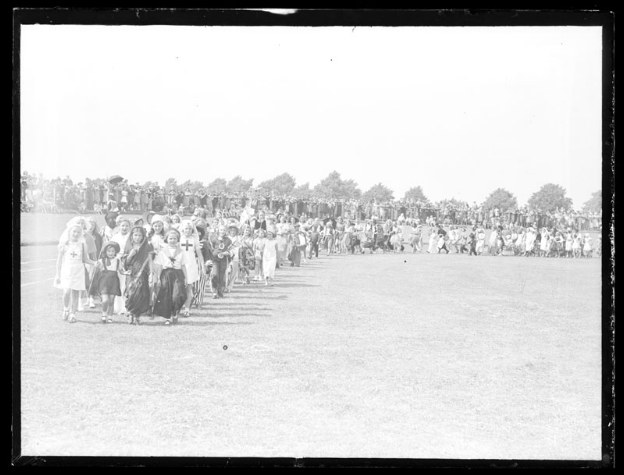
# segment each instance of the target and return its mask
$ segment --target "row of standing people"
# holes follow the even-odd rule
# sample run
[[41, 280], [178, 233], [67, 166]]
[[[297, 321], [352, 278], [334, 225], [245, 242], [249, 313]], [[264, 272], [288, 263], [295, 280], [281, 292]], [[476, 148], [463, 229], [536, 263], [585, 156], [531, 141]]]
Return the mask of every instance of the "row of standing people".
[[[519, 227], [508, 229], [499, 228], [491, 231], [488, 236], [484, 228], [473, 228], [467, 229], [452, 226], [448, 232], [441, 227], [430, 232], [428, 239], [427, 253], [455, 252], [460, 253], [466, 252], [470, 255], [481, 255], [486, 253], [492, 255], [504, 255], [550, 257], [566, 257], [571, 258], [592, 257], [600, 254], [601, 246], [601, 237], [597, 238], [595, 242], [589, 233], [583, 233], [572, 230], [560, 230], [543, 228], [539, 230], [532, 227], [525, 228]], [[422, 238], [414, 247], [417, 251], [422, 249]]]

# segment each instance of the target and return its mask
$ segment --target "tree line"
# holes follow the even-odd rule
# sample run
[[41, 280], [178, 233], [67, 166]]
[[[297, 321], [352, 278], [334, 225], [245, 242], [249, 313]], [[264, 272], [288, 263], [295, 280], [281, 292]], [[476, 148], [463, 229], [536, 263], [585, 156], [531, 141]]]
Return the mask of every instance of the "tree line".
[[[363, 193], [353, 179], [343, 179], [338, 172], [334, 171], [312, 188], [306, 183], [297, 186], [296, 179], [286, 172], [260, 183], [255, 189], [268, 194], [286, 195], [301, 199], [325, 198], [335, 200], [356, 200], [364, 202], [386, 203], [395, 200], [393, 190], [379, 182]], [[166, 190], [170, 188], [195, 191], [203, 189], [210, 194], [248, 192], [253, 186], [253, 179], [245, 180], [239, 175], [228, 181], [222, 178], [217, 178], [206, 186], [198, 181], [187, 181], [178, 185], [175, 179], [169, 178], [165, 183]], [[560, 185], [550, 183], [544, 185], [529, 198], [527, 204], [528, 208], [548, 212], [560, 210], [568, 211], [572, 209], [572, 199], [566, 196], [566, 190]], [[502, 212], [515, 210], [520, 207], [517, 198], [509, 191], [503, 188], [498, 188], [490, 193], [481, 205], [485, 209], [498, 209]], [[421, 186], [411, 187], [404, 195], [401, 201], [434, 206], [425, 194]], [[602, 191], [598, 189], [584, 205], [582, 209], [586, 212], [597, 213], [602, 210]], [[448, 199], [441, 202], [446, 206], [460, 208], [467, 204], [455, 199]]]
[[[188, 180], [178, 184], [175, 178], [167, 178], [163, 187], [165, 191], [185, 192], [187, 190], [197, 194], [202, 190], [211, 195], [217, 195], [227, 193], [236, 194], [252, 191], [261, 194], [290, 197], [303, 200], [323, 199], [332, 201], [355, 200], [365, 203], [375, 202], [385, 204], [395, 201], [394, 193], [390, 188], [379, 182], [363, 193], [353, 179], [343, 179], [337, 171], [333, 171], [312, 188], [308, 182], [297, 186], [295, 178], [288, 173], [283, 173], [253, 186], [254, 179], [245, 179], [240, 175], [228, 180], [218, 177], [207, 185], [197, 180]], [[558, 184], [548, 183], [532, 194], [525, 207], [548, 213], [558, 210], [568, 211], [572, 210], [572, 200], [566, 196], [566, 190]], [[469, 207], [468, 203], [451, 198], [434, 203], [427, 198], [421, 186], [413, 186], [398, 201], [415, 204], [422, 207], [441, 208], [464, 208]], [[517, 198], [509, 191], [503, 188], [498, 188], [489, 194], [481, 205], [485, 209], [498, 209], [503, 213], [520, 209]], [[598, 189], [582, 207], [582, 212], [599, 213], [602, 208], [602, 191]], [[86, 187], [106, 185], [106, 179], [85, 179]], [[136, 185], [145, 190], [155, 190], [161, 188], [157, 182], [147, 181], [142, 185]], [[124, 180], [122, 187], [135, 187]], [[62, 182], [71, 184], [71, 180], [67, 178]]]

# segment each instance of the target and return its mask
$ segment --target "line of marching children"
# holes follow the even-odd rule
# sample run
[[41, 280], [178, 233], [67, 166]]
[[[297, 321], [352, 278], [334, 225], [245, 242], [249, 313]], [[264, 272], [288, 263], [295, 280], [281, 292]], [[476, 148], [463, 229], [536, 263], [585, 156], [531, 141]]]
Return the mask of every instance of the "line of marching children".
[[139, 324], [142, 316], [162, 317], [166, 326], [177, 322], [179, 317], [190, 317], [192, 306], [201, 307], [206, 287], [210, 287], [214, 299], [222, 298], [238, 283], [262, 282], [267, 286], [272, 285], [276, 270], [288, 260], [291, 266], [300, 266], [308, 243], [306, 234], [297, 229], [269, 225], [256, 219], [242, 225], [219, 216], [208, 226], [206, 220], [196, 215], [192, 219], [182, 220], [178, 215], [164, 216], [149, 213], [145, 220], [139, 219], [133, 222], [118, 213], [110, 213], [105, 216], [106, 225], [100, 230], [94, 218], [75, 217], [70, 220], [60, 238], [54, 286], [63, 290], [63, 319], [71, 323], [77, 322], [76, 314], [86, 307], [95, 308], [98, 299], [101, 303], [101, 322], [112, 323], [115, 315], [127, 319], [128, 323]]
[[[600, 254], [602, 237], [598, 236], [595, 243], [589, 233], [582, 234], [571, 229], [561, 230], [543, 228], [537, 229], [530, 227], [501, 227], [491, 230], [487, 238], [485, 229], [481, 227], [466, 228], [458, 226], [451, 226], [448, 232], [441, 227], [429, 229], [427, 253], [449, 253], [453, 251], [457, 253], [466, 253], [470, 255], [480, 255], [484, 254], [495, 255], [548, 257], [589, 258]], [[416, 250], [420, 250], [422, 243], [422, 237], [419, 241], [412, 246]]]
[[[101, 300], [101, 320], [106, 323], [113, 322], [114, 315], [125, 317], [128, 322], [138, 324], [142, 316], [162, 317], [167, 325], [175, 323], [179, 316], [188, 317], [193, 306], [201, 307], [206, 287], [210, 288], [214, 299], [222, 298], [238, 283], [245, 285], [257, 281], [272, 286], [276, 270], [283, 265], [298, 266], [319, 255], [319, 249], [324, 248], [328, 254], [339, 253], [361, 254], [366, 250], [403, 252], [407, 243], [411, 246], [412, 252], [485, 254], [555, 257], [591, 257], [594, 249], [600, 249], [600, 242], [594, 247], [591, 237], [569, 230], [563, 231], [517, 227], [492, 231], [486, 242], [486, 231], [482, 228], [470, 228], [451, 226], [448, 232], [441, 226], [425, 226], [400, 220], [380, 222], [375, 220], [357, 221], [329, 218], [325, 220], [251, 212], [237, 220], [217, 215], [209, 224], [201, 209], [187, 220], [177, 215], [167, 216], [148, 213], [145, 218], [131, 221], [123, 215], [108, 213], [105, 217], [106, 225], [100, 230], [95, 218], [76, 217], [70, 220], [59, 241], [57, 268], [54, 285], [63, 290], [63, 318], [70, 322], [76, 322], [76, 313], [85, 307], [96, 308], [96, 299]], [[428, 247], [424, 246], [424, 232], [428, 229]]]

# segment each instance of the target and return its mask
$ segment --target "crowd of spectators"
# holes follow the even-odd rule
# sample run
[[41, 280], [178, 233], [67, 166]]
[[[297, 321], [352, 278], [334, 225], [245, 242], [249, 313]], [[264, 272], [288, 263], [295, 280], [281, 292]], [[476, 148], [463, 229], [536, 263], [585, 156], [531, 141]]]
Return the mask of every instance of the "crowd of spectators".
[[401, 215], [408, 219], [431, 220], [445, 224], [481, 226], [491, 229], [500, 224], [510, 224], [525, 227], [573, 227], [581, 230], [600, 229], [602, 222], [601, 214], [561, 209], [550, 211], [532, 209], [525, 205], [512, 210], [502, 211], [497, 208], [487, 209], [480, 204], [446, 200], [436, 203], [398, 200], [386, 203], [369, 202], [363, 203], [356, 200], [303, 199], [291, 196], [279, 196], [251, 190], [239, 193], [223, 192], [211, 192], [205, 188], [194, 189], [178, 186], [166, 188], [155, 183], [133, 184], [123, 179], [113, 183], [106, 179], [87, 179], [83, 182], [74, 183], [69, 177], [48, 179], [24, 172], [21, 178], [21, 211], [57, 212], [102, 213], [115, 210], [124, 213], [142, 213], [150, 211], [169, 214], [191, 215], [196, 207], [207, 210], [209, 215], [215, 216], [217, 212], [227, 213], [233, 217], [238, 216], [243, 208], [250, 205], [255, 209], [267, 209], [271, 211], [285, 210], [297, 215], [320, 216], [331, 215], [354, 219], [365, 219], [376, 216], [382, 219], [396, 219]]

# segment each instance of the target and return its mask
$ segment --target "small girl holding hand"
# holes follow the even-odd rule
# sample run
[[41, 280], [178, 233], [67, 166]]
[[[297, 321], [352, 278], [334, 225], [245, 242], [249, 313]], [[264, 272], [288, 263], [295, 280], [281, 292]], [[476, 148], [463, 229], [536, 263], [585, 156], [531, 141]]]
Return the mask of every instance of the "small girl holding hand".
[[256, 276], [254, 280], [259, 281], [263, 280], [263, 256], [264, 248], [266, 244], [265, 231], [262, 229], [258, 229], [258, 236], [254, 239], [253, 244], [253, 249], [255, 262]]
[[586, 233], [585, 236], [583, 243], [583, 256], [587, 258], [593, 257], [592, 256], [592, 239], [589, 234], [590, 233]]
[[267, 231], [267, 239], [263, 248], [262, 261], [263, 274], [265, 279], [265, 285], [269, 286], [269, 279], [274, 279], [278, 252], [278, 244], [275, 238], [275, 231], [272, 229]]
[[113, 241], [110, 241], [103, 246], [100, 257], [96, 264], [96, 269], [91, 288], [91, 294], [96, 294], [100, 295], [102, 302], [102, 312], [101, 321], [104, 323], [113, 323], [112, 317], [114, 308], [115, 297], [121, 297], [121, 291], [119, 275], [122, 271], [121, 264], [118, 254], [120, 250], [119, 244]]

